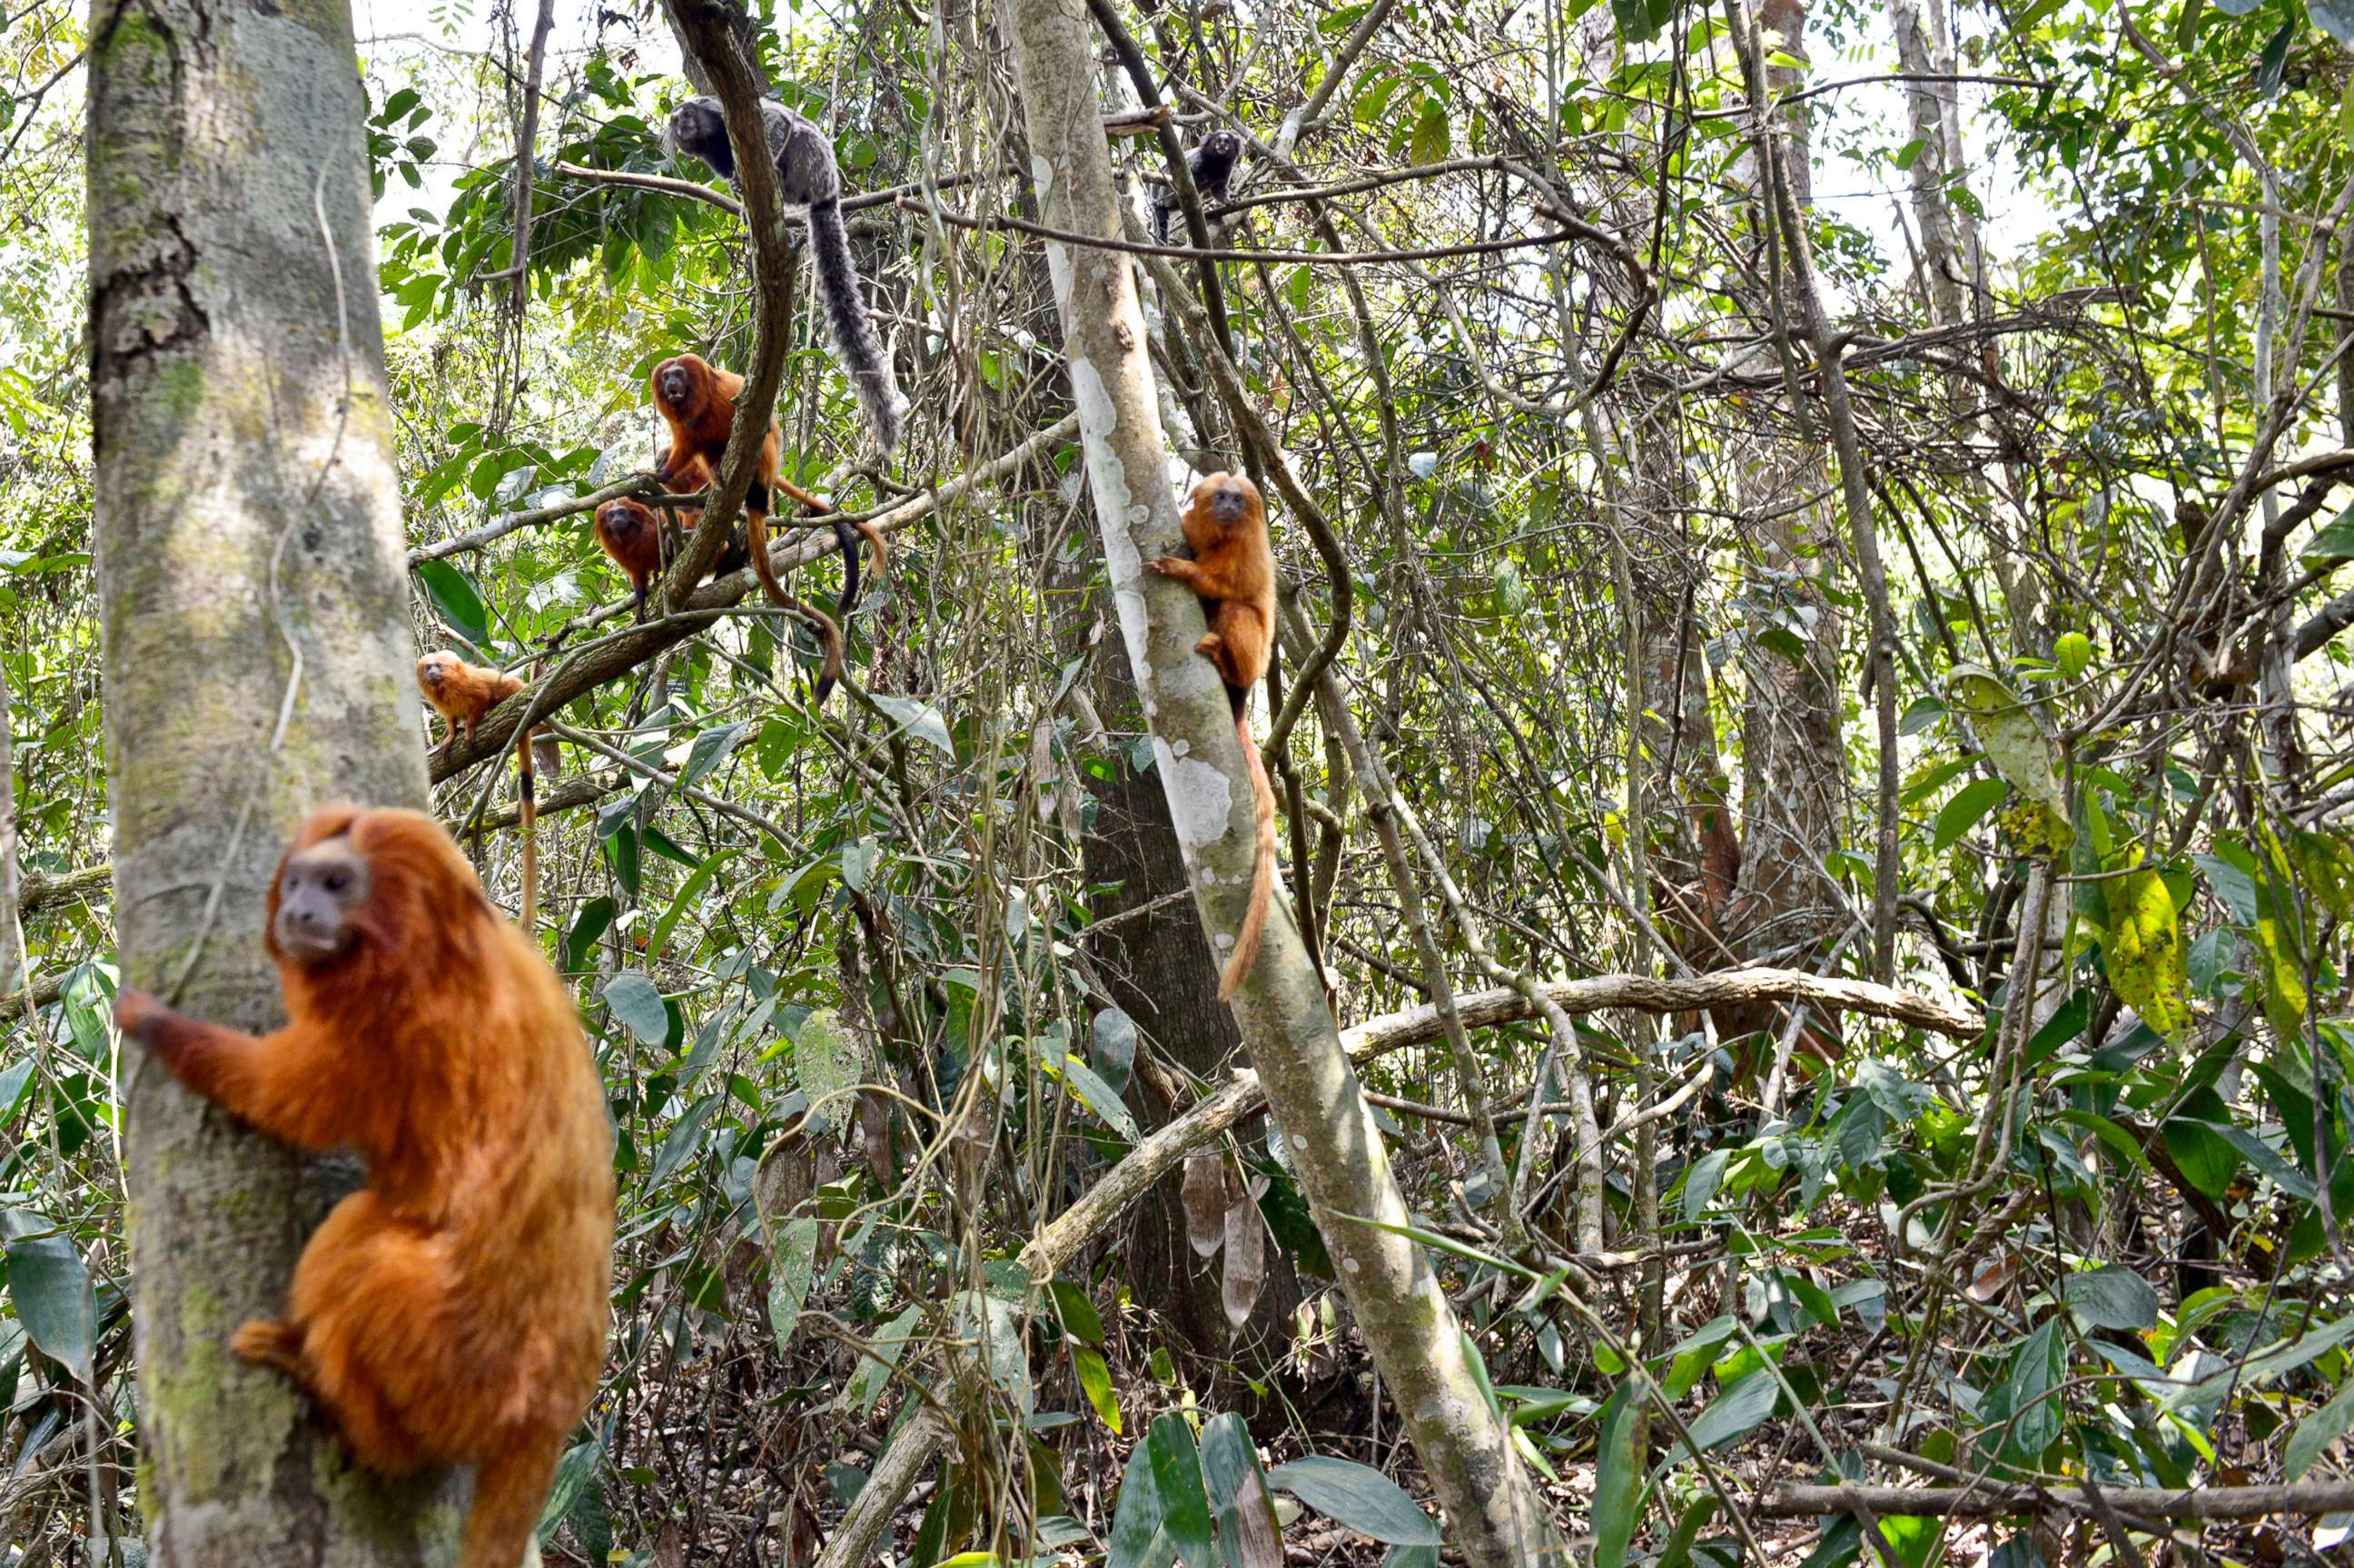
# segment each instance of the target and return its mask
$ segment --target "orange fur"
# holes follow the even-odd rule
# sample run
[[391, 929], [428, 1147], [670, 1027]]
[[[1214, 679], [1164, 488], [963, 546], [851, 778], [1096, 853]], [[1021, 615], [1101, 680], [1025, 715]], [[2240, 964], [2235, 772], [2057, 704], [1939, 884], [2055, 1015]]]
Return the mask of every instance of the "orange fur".
[[[279, 969], [288, 1025], [260, 1038], [187, 1018], [136, 990], [120, 994], [116, 1022], [188, 1086], [265, 1134], [309, 1150], [351, 1146], [367, 1160], [368, 1186], [343, 1201], [304, 1247], [283, 1319], [249, 1321], [230, 1341], [239, 1357], [285, 1370], [327, 1411], [361, 1460], [390, 1475], [445, 1463], [478, 1467], [459, 1568], [516, 1568], [563, 1447], [596, 1390], [606, 1341], [614, 1197], [605, 1093], [567, 993], [528, 937], [496, 916], [449, 833], [419, 812], [329, 808], [304, 822], [270, 894], [269, 948]], [[281, 900], [338, 898], [340, 950], [291, 952], [281, 927]], [[360, 882], [349, 895], [323, 894], [324, 869], [345, 869]], [[290, 895], [298, 862], [314, 880]]]
[[1263, 498], [1246, 475], [1217, 472], [1202, 480], [1187, 497], [1181, 522], [1193, 558], [1160, 557], [1149, 563], [1152, 571], [1184, 582], [1203, 599], [1210, 628], [1195, 649], [1212, 660], [1225, 684], [1254, 790], [1257, 835], [1253, 881], [1247, 912], [1220, 980], [1218, 997], [1228, 1000], [1252, 968], [1263, 936], [1271, 892], [1276, 849], [1271, 787], [1247, 717], [1250, 689], [1265, 677], [1270, 662], [1276, 602], [1275, 567]]
[[[631, 497], [618, 497], [600, 505], [591, 527], [598, 543], [631, 581], [639, 618], [643, 619], [649, 587], [664, 567], [662, 523], [654, 510]], [[716, 479], [709, 460], [698, 454], [680, 463], [667, 482], [681, 495], [708, 492]], [[714, 576], [732, 572], [748, 564], [747, 551], [733, 545], [723, 551], [713, 567]], [[701, 520], [701, 508], [681, 508], [678, 524], [682, 534], [691, 534]], [[658, 468], [669, 468], [669, 448], [657, 456]]]
[[[526, 683], [518, 677], [491, 669], [466, 664], [453, 652], [442, 649], [420, 658], [416, 671], [420, 692], [450, 726], [442, 747], [445, 757], [456, 746], [461, 734], [471, 746], [481, 719], [501, 703], [525, 690]], [[523, 841], [522, 891], [519, 924], [527, 930], [535, 924], [538, 888], [533, 729], [525, 728], [517, 736], [518, 826]]]
[[[672, 433], [669, 453], [658, 464], [657, 478], [674, 487], [686, 463], [700, 458], [714, 474], [731, 431], [736, 401], [745, 387], [744, 377], [712, 366], [692, 352], [659, 363], [649, 380], [655, 406]], [[772, 494], [779, 490], [815, 515], [832, 513], [831, 504], [780, 477], [780, 435], [773, 418], [762, 440], [754, 484], [745, 502], [746, 539], [754, 573], [773, 602], [810, 621], [821, 633], [825, 650], [813, 700], [822, 705], [838, 680], [843, 665], [843, 639], [837, 619], [785, 593], [768, 555], [768, 515]], [[836, 614], [846, 619], [858, 593], [855, 541], [848, 524], [837, 523], [834, 529], [844, 561], [844, 582]], [[885, 568], [887, 550], [883, 535], [869, 522], [856, 525], [868, 540], [878, 572]]]

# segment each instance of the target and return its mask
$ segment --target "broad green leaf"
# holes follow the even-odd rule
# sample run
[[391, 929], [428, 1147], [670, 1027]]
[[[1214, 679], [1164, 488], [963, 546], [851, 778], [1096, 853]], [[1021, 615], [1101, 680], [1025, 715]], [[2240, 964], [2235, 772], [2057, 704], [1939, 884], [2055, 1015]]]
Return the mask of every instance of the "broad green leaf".
[[1108, 1007], [1096, 1013], [1091, 1023], [1090, 1061], [1097, 1074], [1116, 1095], [1124, 1094], [1132, 1068], [1138, 1043], [1137, 1026], [1131, 1016], [1117, 1007]]
[[1049, 1291], [1058, 1319], [1066, 1335], [1081, 1343], [1100, 1348], [1104, 1341], [1104, 1330], [1100, 1316], [1094, 1303], [1080, 1287], [1067, 1280], [1058, 1277], [1050, 1282]]
[[2185, 1037], [2190, 1022], [2187, 955], [2174, 899], [2164, 878], [2155, 870], [2144, 866], [2107, 884], [2108, 929], [2107, 972], [2117, 992], [2158, 1033], [2177, 1043]]
[[1938, 811], [1934, 827], [1933, 852], [1941, 853], [1957, 842], [2005, 797], [2010, 787], [2000, 778], [1977, 779], [1963, 788]]
[[2025, 835], [2033, 848], [2052, 853], [2066, 850], [2074, 837], [2069, 804], [2057, 779], [2057, 748], [2034, 713], [1993, 672], [1978, 665], [1962, 662], [1948, 672], [1945, 683], [1949, 703], [1965, 716], [1997, 773], [2015, 789], [2039, 819]]
[[668, 1040], [671, 1015], [660, 991], [652, 980], [642, 973], [632, 970], [615, 975], [603, 988], [601, 995], [613, 1017], [646, 1045], [661, 1046]]
[[869, 1340], [866, 1352], [860, 1355], [844, 1388], [844, 1402], [862, 1416], [869, 1414], [880, 1397], [911, 1340], [917, 1335], [922, 1310], [919, 1307], [909, 1307]]
[[[2165, 1146], [2184, 1175], [2199, 1191], [2211, 1198], [2221, 1200], [2240, 1169], [2241, 1158], [2237, 1150], [2216, 1133], [2199, 1111], [2210, 1107], [2191, 1105], [2202, 1096], [2187, 1097], [2183, 1109], [2191, 1114], [2174, 1117], [2160, 1128]], [[2212, 1090], [2202, 1091], [2204, 1097], [2212, 1099]], [[2215, 1100], [2214, 1108], [2220, 1109], [2220, 1100]]]
[[583, 904], [564, 940], [562, 952], [563, 967], [567, 971], [579, 971], [585, 965], [590, 949], [610, 926], [617, 911], [616, 902], [609, 896], [600, 895]]
[[560, 1458], [549, 1494], [540, 1512], [536, 1529], [544, 1544], [570, 1513], [591, 1482], [602, 1457], [602, 1445], [593, 1439], [572, 1446]]
[[770, 1261], [770, 1282], [766, 1307], [780, 1354], [790, 1343], [811, 1283], [820, 1235], [820, 1221], [812, 1214], [793, 1219], [776, 1228], [776, 1239]]
[[811, 1011], [794, 1035], [796, 1084], [809, 1098], [813, 1116], [830, 1128], [844, 1127], [856, 1107], [849, 1091], [863, 1079], [864, 1061], [856, 1041], [843, 1028], [833, 1009], [822, 1008]]
[[1775, 1409], [1781, 1390], [1773, 1371], [1760, 1365], [1740, 1376], [1722, 1390], [1707, 1409], [1688, 1425], [1691, 1441], [1703, 1453], [1720, 1448], [1742, 1436], [1767, 1419]]
[[1081, 1344], [1073, 1343], [1068, 1346], [1075, 1370], [1086, 1396], [1100, 1420], [1116, 1436], [1123, 1431], [1122, 1416], [1105, 1358], [1100, 1352]]
[[1187, 1568], [1212, 1568], [1213, 1550], [1209, 1509], [1199, 1458], [1191, 1427], [1183, 1415], [1172, 1413], [1154, 1421], [1147, 1438], [1152, 1479], [1160, 1499], [1161, 1526]]
[[1201, 1469], [1205, 1489], [1214, 1507], [1218, 1543], [1226, 1568], [1279, 1568], [1283, 1561], [1279, 1526], [1275, 1518], [1266, 1479], [1246, 1425], [1239, 1415], [1230, 1411], [1214, 1417], [1204, 1425], [1200, 1446]]
[[1133, 1116], [1117, 1093], [1082, 1060], [1066, 1053], [1061, 1065], [1062, 1076], [1076, 1097], [1131, 1144], [1140, 1140], [1140, 1132]]
[[699, 1097], [664, 1138], [657, 1155], [649, 1184], [658, 1185], [699, 1149], [704, 1128], [721, 1102], [723, 1096], [715, 1092]]
[[2064, 1377], [2065, 1348], [2057, 1332], [2057, 1319], [2048, 1319], [2028, 1337], [2015, 1356], [2005, 1386], [2009, 1395], [2007, 1412], [2012, 1420], [2005, 1453], [2015, 1463], [2032, 1466], [2061, 1434], [2064, 1414], [2056, 1393]]
[[1445, 106], [1435, 99], [1425, 99], [1408, 148], [1408, 163], [1416, 167], [1441, 162], [1447, 157], [1450, 145], [1450, 125]]
[[71, 1240], [44, 1217], [23, 1209], [0, 1210], [0, 1231], [5, 1231], [9, 1293], [25, 1332], [42, 1351], [65, 1366], [86, 1387], [92, 1379], [96, 1319], [93, 1287], [89, 1271]]
[[2095, 1328], [2131, 1331], [2155, 1328], [2159, 1304], [2156, 1290], [2137, 1273], [2121, 1266], [2108, 1265], [2085, 1272], [2072, 1274], [2061, 1280], [2061, 1295], [2073, 1313], [2085, 1323]]
[[2328, 1401], [2300, 1422], [2285, 1446], [2283, 1461], [2287, 1479], [2293, 1482], [2302, 1478], [2322, 1454], [2354, 1426], [2354, 1378], [2342, 1383]]
[[1624, 1568], [1628, 1546], [1641, 1515], [1646, 1466], [1638, 1442], [1649, 1388], [1640, 1379], [1629, 1377], [1612, 1393], [1600, 1413], [1601, 1428], [1592, 1517], [1595, 1538], [1593, 1568]]
[[945, 721], [938, 710], [918, 700], [878, 693], [873, 694], [876, 705], [906, 732], [923, 741], [952, 760], [954, 757], [954, 746]]
[[1268, 1482], [1362, 1534], [1396, 1545], [1436, 1547], [1443, 1542], [1437, 1526], [1390, 1478], [1365, 1466], [1331, 1457], [1307, 1456], [1278, 1467], [1268, 1474]]
[[683, 789], [698, 783], [715, 768], [731, 753], [750, 727], [748, 720], [702, 731], [696, 736], [684, 764], [680, 770], [676, 788]]
[[469, 578], [444, 559], [423, 563], [415, 569], [420, 584], [446, 627], [478, 652], [486, 648], [489, 642], [488, 618], [482, 598]]

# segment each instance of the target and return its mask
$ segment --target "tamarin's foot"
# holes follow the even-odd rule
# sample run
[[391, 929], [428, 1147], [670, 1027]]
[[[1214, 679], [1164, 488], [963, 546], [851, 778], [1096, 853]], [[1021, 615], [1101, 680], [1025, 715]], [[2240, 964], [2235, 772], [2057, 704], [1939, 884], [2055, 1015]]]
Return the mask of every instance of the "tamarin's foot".
[[235, 1354], [251, 1363], [273, 1366], [299, 1378], [302, 1371], [302, 1332], [293, 1322], [283, 1319], [255, 1319], [245, 1323], [234, 1333], [229, 1345]]

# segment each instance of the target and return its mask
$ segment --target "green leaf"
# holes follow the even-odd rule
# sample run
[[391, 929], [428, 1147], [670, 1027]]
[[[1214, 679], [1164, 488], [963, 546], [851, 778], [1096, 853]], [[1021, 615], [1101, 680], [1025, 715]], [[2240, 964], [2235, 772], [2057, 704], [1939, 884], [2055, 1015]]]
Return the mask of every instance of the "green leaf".
[[1438, 1528], [1399, 1487], [1377, 1471], [1356, 1463], [1325, 1456], [1307, 1456], [1284, 1464], [1268, 1474], [1268, 1482], [1362, 1534], [1395, 1545], [1436, 1547], [1443, 1543]]
[[2277, 96], [2283, 85], [2289, 49], [2304, 28], [2302, 21], [2293, 15], [2283, 22], [2267, 41], [2260, 53], [2254, 85], [2258, 99], [2268, 100]]
[[2185, 1176], [2196, 1189], [2210, 1197], [2221, 1200], [2241, 1166], [2238, 1151], [2202, 1120], [2177, 1116], [2160, 1128], [2167, 1150]]
[[2071, 811], [2057, 778], [2057, 750], [2033, 709], [2022, 702], [1994, 673], [1979, 665], [1964, 663], [1954, 666], [1945, 678], [1948, 701], [1965, 716], [1997, 773], [2020, 792], [2026, 803], [2040, 810], [2041, 825], [2031, 836], [2039, 849], [2060, 852], [2073, 842]]
[[1060, 1067], [1064, 1080], [1077, 1098], [1131, 1144], [1140, 1140], [1140, 1133], [1137, 1122], [1118, 1094], [1088, 1065], [1066, 1052]]
[[1199, 1458], [1190, 1425], [1182, 1414], [1172, 1414], [1157, 1418], [1150, 1430], [1145, 1446], [1150, 1452], [1150, 1473], [1160, 1501], [1161, 1527], [1187, 1568], [1212, 1568], [1213, 1547], [1209, 1510]]
[[658, 988], [651, 979], [639, 971], [630, 970], [614, 975], [604, 986], [600, 994], [612, 1015], [644, 1044], [659, 1047], [667, 1042], [670, 1030], [670, 1013]]
[[2354, 1379], [2345, 1382], [2326, 1404], [2301, 1421], [2285, 1446], [2283, 1460], [2287, 1479], [2292, 1482], [2300, 1478], [2331, 1445], [2342, 1437], [2354, 1424]]
[[1425, 98], [1407, 148], [1409, 164], [1417, 167], [1441, 162], [1447, 157], [1451, 143], [1450, 124], [1444, 105], [1435, 99]]
[[683, 789], [696, 784], [732, 752], [750, 727], [748, 720], [701, 731], [693, 743], [686, 761], [680, 770], [676, 789]]
[[954, 758], [955, 747], [945, 721], [938, 710], [918, 700], [877, 693], [873, 694], [875, 704], [906, 732], [930, 746], [950, 759]]
[[2254, 927], [2258, 918], [2258, 902], [2252, 862], [2245, 867], [2221, 855], [2201, 855], [2193, 856], [2194, 861], [2206, 874], [2211, 886], [2218, 898], [2229, 910], [2234, 924], [2243, 927]]
[[562, 951], [562, 967], [569, 972], [584, 969], [590, 949], [610, 926], [617, 911], [617, 905], [610, 896], [600, 895], [583, 904], [564, 940]]
[[2164, 878], [2155, 870], [2145, 866], [2107, 883], [2108, 928], [2107, 973], [2119, 996], [2136, 1008], [2146, 1023], [2169, 1040], [2179, 1042], [2186, 1036], [2190, 1020], [2187, 954], [2174, 898]]
[[809, 1013], [794, 1035], [797, 1085], [809, 1098], [814, 1118], [831, 1128], [843, 1127], [856, 1106], [849, 1092], [864, 1075], [864, 1056], [832, 1009], [821, 1007]]
[[1050, 1282], [1049, 1294], [1065, 1334], [1081, 1343], [1100, 1348], [1104, 1341], [1104, 1330], [1100, 1316], [1092, 1301], [1079, 1287], [1067, 1280], [1057, 1277]]
[[602, 1456], [602, 1445], [593, 1439], [570, 1447], [560, 1458], [548, 1497], [540, 1512], [536, 1529], [542, 1542], [546, 1541], [575, 1507], [594, 1477]]
[[1595, 1540], [1593, 1568], [1624, 1568], [1628, 1546], [1642, 1512], [1645, 1463], [1638, 1440], [1643, 1424], [1640, 1418], [1649, 1392], [1641, 1381], [1629, 1376], [1612, 1393], [1600, 1413], [1601, 1428], [1592, 1517]]
[[820, 1222], [815, 1215], [803, 1215], [776, 1228], [767, 1305], [769, 1318], [780, 1354], [790, 1344], [811, 1283], [820, 1235]]
[[2011, 1418], [2009, 1439], [2003, 1451], [2014, 1463], [2032, 1466], [2062, 1433], [2064, 1413], [2055, 1392], [2064, 1379], [2064, 1346], [2057, 1332], [2057, 1319], [2048, 1319], [2025, 1340], [2016, 1354], [2005, 1385], [2008, 1394], [2007, 1413]]
[[0, 1210], [0, 1231], [5, 1231], [9, 1293], [26, 1334], [43, 1352], [64, 1365], [86, 1387], [92, 1380], [96, 1319], [93, 1288], [88, 1269], [70, 1239], [42, 1216], [26, 1210]]
[[668, 942], [681, 918], [698, 900], [720, 870], [741, 852], [736, 845], [719, 848], [701, 863], [684, 882], [648, 935], [645, 951], [649, 961], [658, 960], [667, 948]]
[[1069, 1348], [1074, 1368], [1086, 1396], [1097, 1416], [1116, 1436], [1123, 1431], [1122, 1416], [1105, 1358], [1101, 1353], [1084, 1345], [1072, 1343]]
[[442, 621], [458, 636], [479, 651], [488, 646], [488, 617], [481, 595], [468, 578], [445, 559], [423, 563], [415, 569], [421, 585]]
[[722, 1096], [716, 1092], [699, 1097], [665, 1137], [658, 1153], [648, 1184], [658, 1185], [699, 1149], [704, 1128], [721, 1103]]
[[2061, 1281], [2061, 1295], [2070, 1308], [2084, 1323], [2095, 1328], [2132, 1331], [2155, 1328], [2159, 1304], [2156, 1290], [2137, 1273], [2121, 1266], [2108, 1265], [2085, 1272], [2069, 1275]]
[[1943, 853], [1974, 827], [2008, 794], [2009, 786], [1999, 777], [1975, 779], [1956, 793], [1937, 813], [1934, 827], [1933, 853]]
[[1201, 1471], [1207, 1494], [1214, 1501], [1219, 1548], [1227, 1568], [1260, 1568], [1281, 1563], [1280, 1529], [1273, 1511], [1266, 1479], [1247, 1428], [1241, 1416], [1229, 1411], [1214, 1417], [1204, 1425], [1200, 1446]]
[[1703, 1453], [1717, 1449], [1739, 1438], [1766, 1420], [1775, 1409], [1780, 1392], [1778, 1381], [1770, 1369], [1758, 1365], [1722, 1390], [1716, 1399], [1689, 1426], [1691, 1442]]

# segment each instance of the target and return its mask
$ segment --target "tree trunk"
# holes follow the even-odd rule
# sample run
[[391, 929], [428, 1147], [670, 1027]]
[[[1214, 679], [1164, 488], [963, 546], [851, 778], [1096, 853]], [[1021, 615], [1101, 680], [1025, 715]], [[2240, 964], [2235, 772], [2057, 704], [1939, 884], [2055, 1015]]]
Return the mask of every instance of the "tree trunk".
[[[1212, 1085], [1223, 1083], [1242, 1043], [1230, 1013], [1216, 999], [1216, 972], [1197, 916], [1188, 904], [1174, 902], [1130, 914], [1187, 890], [1183, 859], [1161, 781], [1132, 768], [1121, 746], [1111, 758], [1112, 779], [1090, 782], [1097, 816], [1084, 842], [1085, 881], [1092, 887], [1117, 883], [1119, 891], [1095, 899], [1097, 921], [1126, 916], [1106, 927], [1093, 953], [1113, 1001], [1134, 1020], [1142, 1043]], [[1297, 1271], [1279, 1249], [1270, 1249], [1265, 1288], [1242, 1330], [1230, 1330], [1222, 1301], [1223, 1255], [1204, 1260], [1189, 1245], [1179, 1181], [1172, 1175], [1140, 1202], [1130, 1224], [1122, 1270], [1133, 1298], [1166, 1318], [1173, 1339], [1214, 1382], [1208, 1396], [1220, 1408], [1250, 1407], [1245, 1376], [1265, 1382], [1289, 1347], [1288, 1319], [1300, 1296]], [[1135, 685], [1123, 654], [1106, 643], [1100, 652], [1099, 708], [1116, 736], [1143, 727]], [[1145, 1131], [1156, 1130], [1192, 1107], [1157, 1091], [1151, 1075], [1139, 1075], [1135, 1096]]]
[[[1272, 912], [1256, 964], [1233, 1003], [1287, 1149], [1349, 1295], [1358, 1322], [1447, 1517], [1447, 1535], [1475, 1568], [1535, 1563], [1556, 1542], [1541, 1502], [1472, 1375], [1459, 1327], [1425, 1255], [1405, 1238], [1351, 1216], [1403, 1224], [1408, 1214], [1298, 933], [1280, 908]], [[1193, 646], [1204, 628], [1197, 602], [1182, 586], [1148, 574], [1144, 558], [1175, 548], [1181, 537], [1157, 416], [1158, 400], [1132, 269], [1118, 251], [1047, 244], [1088, 476], [1114, 595], [1175, 828], [1205, 925], [1223, 932], [1237, 927], [1251, 877], [1253, 806], [1225, 690]], [[1078, 0], [1011, 0], [1006, 9], [1036, 184], [1049, 227], [1111, 238], [1122, 230], [1096, 89], [1090, 26]]]
[[[281, 1018], [278, 986], [259, 938], [265, 895], [288, 829], [310, 808], [335, 800], [423, 808], [427, 796], [376, 290], [360, 89], [348, 10], [340, 1], [292, 11], [250, 0], [98, 0], [90, 23], [89, 164], [97, 550], [120, 955], [127, 982], [155, 990], [195, 1015], [259, 1031]], [[448, 1561], [456, 1513], [434, 1479], [394, 1486], [360, 1471], [286, 1378], [233, 1361], [225, 1340], [244, 1319], [281, 1311], [299, 1245], [334, 1192], [301, 1158], [238, 1127], [132, 1050], [122, 1059], [131, 1270], [136, 1280], [142, 1491], [159, 1566], [409, 1564]]]

